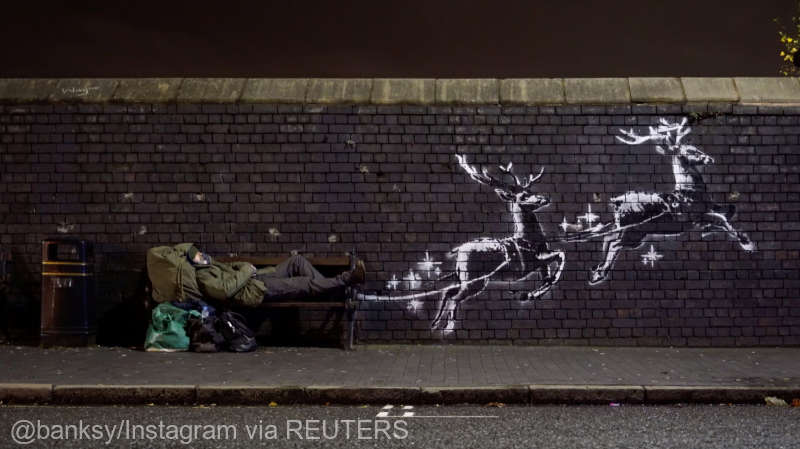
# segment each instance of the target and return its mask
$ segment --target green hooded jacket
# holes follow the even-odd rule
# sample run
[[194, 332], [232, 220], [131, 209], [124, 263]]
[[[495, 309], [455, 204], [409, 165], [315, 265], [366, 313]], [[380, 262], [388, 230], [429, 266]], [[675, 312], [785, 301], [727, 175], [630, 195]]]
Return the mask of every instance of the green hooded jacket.
[[155, 302], [184, 301], [203, 298], [195, 278], [195, 269], [187, 258], [187, 252], [193, 247], [193, 243], [182, 243], [174, 246], [162, 246], [151, 248], [147, 253], [147, 271], [153, 288], [152, 295]]
[[223, 302], [229, 302], [236, 305], [248, 307], [256, 307], [262, 303], [266, 289], [264, 283], [254, 278], [254, 273], [260, 274], [275, 270], [268, 268], [256, 271], [250, 263], [242, 262], [223, 263], [215, 261], [209, 256], [210, 264], [206, 265], [193, 264], [196, 271], [197, 284], [204, 295], [209, 298]]
[[[157, 302], [182, 301], [207, 298], [226, 304], [232, 304], [249, 307], [256, 307], [262, 303], [266, 288], [262, 282], [252, 277], [252, 266], [245, 262], [224, 263], [215, 261], [209, 256], [210, 265], [195, 264], [189, 261], [188, 254], [198, 252], [193, 243], [182, 243], [174, 246], [163, 246], [152, 248], [147, 252], [147, 267], [153, 290], [153, 297]], [[268, 273], [275, 270], [271, 266], [257, 271], [258, 274]]]

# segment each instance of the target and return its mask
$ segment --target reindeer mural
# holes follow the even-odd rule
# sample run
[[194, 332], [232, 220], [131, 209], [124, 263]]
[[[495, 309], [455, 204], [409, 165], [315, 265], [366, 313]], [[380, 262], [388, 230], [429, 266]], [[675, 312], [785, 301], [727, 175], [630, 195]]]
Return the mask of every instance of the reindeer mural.
[[[630, 191], [610, 199], [610, 204], [614, 217], [614, 223], [600, 224], [566, 237], [564, 241], [583, 241], [603, 237], [604, 261], [593, 268], [589, 283], [596, 284], [605, 281], [621, 249], [637, 248], [651, 236], [677, 235], [690, 230], [697, 229], [703, 232], [703, 236], [715, 232], [724, 232], [737, 241], [744, 251], [755, 251], [755, 245], [746, 234], [733, 228], [729, 222], [736, 210], [732, 205], [726, 208], [713, 202], [706, 190], [706, 186], [701, 173], [702, 167], [714, 162], [712, 158], [694, 146], [682, 143], [683, 138], [691, 131], [684, 118], [680, 123], [672, 123], [662, 118], [658, 127], [649, 127], [649, 135], [638, 135], [632, 130], [620, 130], [625, 137], [616, 136], [617, 140], [628, 145], [637, 145], [654, 141], [656, 150], [659, 154], [671, 157], [675, 185], [673, 191], [666, 193]], [[651, 265], [659, 258], [651, 245], [651, 254], [645, 262], [650, 261]], [[564, 231], [576, 225], [568, 225], [565, 218]]]
[[526, 300], [536, 299], [551, 289], [560, 278], [565, 262], [565, 253], [559, 250], [551, 250], [535, 213], [550, 203], [549, 197], [533, 192], [532, 185], [543, 176], [544, 167], [535, 177], [532, 173], [524, 182], [512, 173], [513, 164], [499, 168], [513, 178], [514, 184], [505, 183], [490, 175], [485, 168], [480, 171], [468, 164], [463, 156], [457, 155], [458, 163], [474, 181], [493, 188], [500, 199], [508, 204], [514, 222], [514, 235], [500, 239], [486, 237], [467, 242], [453, 249], [450, 253], [455, 259], [455, 274], [458, 278], [458, 287], [444, 292], [438, 313], [433, 322], [433, 327], [440, 327], [445, 320], [450, 327], [458, 304], [481, 293], [492, 279], [505, 272], [523, 274], [512, 282], [526, 281], [539, 272], [542, 283], [539, 287], [520, 298]]
[[[536, 216], [536, 212], [549, 204], [549, 198], [533, 191], [534, 183], [540, 179], [544, 168], [536, 176], [532, 174], [523, 180], [513, 174], [513, 163], [500, 167], [501, 171], [513, 179], [513, 183], [507, 183], [490, 174], [486, 168], [479, 170], [468, 164], [464, 156], [456, 155], [459, 165], [474, 181], [493, 188], [500, 199], [508, 204], [513, 220], [514, 234], [504, 238], [483, 237], [460, 245], [449, 252], [448, 257], [455, 260], [453, 271], [436, 281], [456, 277], [455, 282], [436, 290], [401, 296], [362, 295], [365, 300], [415, 300], [425, 297], [440, 296], [438, 311], [432, 322], [432, 329], [453, 330], [455, 313], [459, 304], [482, 293], [490, 282], [509, 275], [512, 283], [528, 281], [536, 274], [540, 274], [541, 284], [535, 290], [523, 293], [519, 299], [528, 300], [539, 298], [553, 287], [559, 280], [565, 263], [564, 251], [551, 250]], [[395, 289], [400, 281], [395, 277], [386, 285]], [[408, 281], [413, 285], [420, 283], [411, 271]], [[436, 264], [426, 253], [426, 260], [420, 263], [429, 266]]]

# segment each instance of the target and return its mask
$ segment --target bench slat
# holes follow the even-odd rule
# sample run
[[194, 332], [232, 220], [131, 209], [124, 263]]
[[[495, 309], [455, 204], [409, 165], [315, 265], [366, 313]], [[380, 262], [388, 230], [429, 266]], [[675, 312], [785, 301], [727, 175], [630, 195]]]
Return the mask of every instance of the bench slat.
[[303, 301], [301, 302], [264, 302], [260, 304], [259, 308], [293, 308], [297, 307], [306, 308], [342, 308], [347, 307], [347, 303], [343, 301], [336, 301], [314, 302]]
[[[275, 266], [286, 260], [289, 257], [237, 257], [220, 257], [215, 260], [225, 263], [228, 263], [238, 261], [247, 262], [252, 264], [257, 267], [270, 266]], [[312, 265], [319, 266], [334, 266], [349, 267], [350, 263], [350, 259], [347, 257], [313, 257], [308, 259]]]

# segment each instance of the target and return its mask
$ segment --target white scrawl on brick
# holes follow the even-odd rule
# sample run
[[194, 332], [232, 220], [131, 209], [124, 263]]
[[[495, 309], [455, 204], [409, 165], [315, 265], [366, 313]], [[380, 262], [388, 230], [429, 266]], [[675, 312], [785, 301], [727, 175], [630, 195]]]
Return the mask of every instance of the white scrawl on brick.
[[57, 232], [60, 233], [67, 233], [72, 232], [75, 228], [75, 224], [72, 224], [66, 221], [59, 223], [57, 227]]
[[268, 231], [273, 241], [277, 239], [281, 234], [279, 230], [277, 228], [273, 227], [271, 229], [270, 227]]

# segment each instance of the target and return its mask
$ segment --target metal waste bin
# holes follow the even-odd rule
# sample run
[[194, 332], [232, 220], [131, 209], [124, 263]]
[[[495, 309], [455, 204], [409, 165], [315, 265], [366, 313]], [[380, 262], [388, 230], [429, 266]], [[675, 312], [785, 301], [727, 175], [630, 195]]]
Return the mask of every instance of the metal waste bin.
[[93, 246], [85, 240], [71, 239], [49, 239], [42, 241], [42, 297], [41, 320], [41, 346], [85, 346], [94, 343], [96, 331], [95, 302], [95, 286], [93, 268]]

